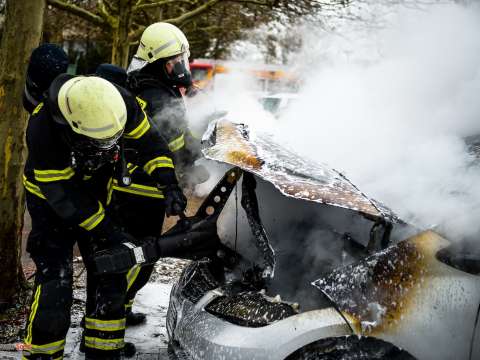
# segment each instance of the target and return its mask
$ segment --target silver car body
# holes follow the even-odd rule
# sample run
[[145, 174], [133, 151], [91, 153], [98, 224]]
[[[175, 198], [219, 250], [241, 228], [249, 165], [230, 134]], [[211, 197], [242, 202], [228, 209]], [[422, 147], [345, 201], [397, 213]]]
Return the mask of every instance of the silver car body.
[[[292, 268], [288, 260], [282, 260], [291, 267], [284, 270], [280, 255], [272, 283], [292, 282], [305, 283], [314, 292], [296, 292], [293, 299], [301, 303], [316, 295], [326, 297], [327, 303], [317, 308], [308, 308], [295, 314], [259, 327], [242, 326], [213, 314], [207, 309], [213, 301], [225, 295], [224, 284], [213, 285], [194, 299], [185, 295], [184, 289], [195, 285], [194, 271], [201, 269], [193, 263], [172, 290], [167, 324], [174, 351], [180, 357], [196, 359], [284, 359], [297, 350], [320, 339], [354, 336], [375, 337], [405, 350], [418, 359], [480, 359], [480, 329], [478, 323], [478, 314], [480, 298], [480, 277], [447, 264], [437, 258], [439, 252], [449, 248], [450, 243], [435, 232], [401, 228], [392, 236], [398, 240], [386, 249], [372, 252], [372, 236], [363, 236], [366, 221], [352, 218], [351, 213], [358, 213], [377, 223], [385, 219], [394, 224], [402, 223], [391, 210], [366, 196], [341, 174], [325, 165], [310, 164], [266, 138], [249, 136], [244, 127], [220, 120], [206, 134], [204, 139], [210, 143], [203, 154], [209, 159], [236, 166], [257, 176], [257, 193], [262, 195], [260, 213], [275, 250], [282, 254], [282, 247], [296, 242], [296, 236], [316, 237], [325, 234], [313, 225], [306, 234], [297, 234], [295, 226], [306, 218], [320, 219], [335, 228], [342, 226], [347, 234], [353, 233], [357, 241], [370, 250], [370, 255], [359, 260], [345, 259], [341, 250], [328, 248], [336, 258], [321, 257], [322, 262], [333, 262], [333, 267], [326, 273], [304, 267]], [[261, 262], [261, 258], [252, 246], [252, 238], [245, 214], [239, 211], [238, 193], [236, 199], [231, 197], [218, 222], [219, 235], [223, 242], [254, 262]], [[264, 295], [265, 300], [274, 303], [283, 302], [281, 298]], [[316, 253], [318, 248], [308, 247], [306, 252]], [[238, 229], [236, 238], [231, 234]]]

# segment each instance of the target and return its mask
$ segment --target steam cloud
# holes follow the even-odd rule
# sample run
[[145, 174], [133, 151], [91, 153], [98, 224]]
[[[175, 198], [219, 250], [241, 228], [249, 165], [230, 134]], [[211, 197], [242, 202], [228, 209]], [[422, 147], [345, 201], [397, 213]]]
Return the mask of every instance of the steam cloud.
[[[436, 225], [452, 239], [460, 237], [473, 236], [480, 230], [480, 169], [473, 163], [474, 157], [468, 153], [463, 137], [480, 134], [480, 37], [480, 9], [476, 6], [466, 7], [453, 4], [428, 7], [427, 11], [405, 10], [399, 12], [390, 27], [370, 33], [366, 38], [356, 39], [354, 34], [339, 35], [312, 31], [304, 38], [305, 50], [300, 59], [308, 59], [308, 64], [296, 64], [308, 72], [308, 79], [299, 99], [280, 120], [275, 130], [278, 139], [297, 151], [315, 160], [325, 162], [342, 171], [365, 192], [393, 209], [403, 218], [420, 227]], [[347, 53], [342, 51], [346, 43], [350, 46]], [[369, 58], [364, 52], [369, 49]], [[344, 40], [350, 36], [351, 42]]]
[[[396, 7], [394, 11], [385, 12], [382, 19], [375, 19], [382, 27], [363, 25], [356, 21], [341, 20], [334, 32], [312, 27], [305, 30], [303, 38], [304, 48], [291, 65], [293, 69], [299, 69], [305, 81], [298, 98], [281, 118], [275, 120], [256, 103], [248, 81], [238, 75], [217, 81], [215, 95], [191, 99], [190, 114], [193, 126], [200, 123], [199, 119], [215, 110], [229, 110], [228, 120], [246, 123], [254, 130], [273, 132], [278, 142], [315, 161], [323, 162], [345, 173], [362, 191], [393, 209], [402, 218], [421, 228], [435, 227], [452, 239], [477, 236], [480, 229], [480, 169], [465, 143], [464, 137], [480, 134], [480, 6], [448, 3], [427, 6], [421, 10]], [[381, 13], [378, 8], [373, 7], [369, 11]]]

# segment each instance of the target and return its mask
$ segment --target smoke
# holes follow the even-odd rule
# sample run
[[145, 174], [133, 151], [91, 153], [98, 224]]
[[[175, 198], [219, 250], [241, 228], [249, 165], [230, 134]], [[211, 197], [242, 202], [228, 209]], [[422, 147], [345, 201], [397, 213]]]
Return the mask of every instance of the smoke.
[[402, 9], [388, 27], [379, 30], [362, 32], [349, 33], [346, 24], [341, 35], [309, 29], [304, 38], [305, 49], [295, 66], [303, 69], [307, 80], [298, 100], [280, 120], [274, 130], [278, 140], [313, 160], [324, 162], [342, 171], [368, 195], [381, 201], [398, 213], [401, 217], [421, 227], [439, 226], [453, 238], [476, 235], [479, 230], [480, 173], [465, 145], [464, 137], [480, 134], [480, 47], [480, 10], [477, 6], [465, 7], [453, 4], [428, 7], [423, 11]]
[[227, 119], [248, 124], [252, 130], [275, 132], [276, 140], [312, 160], [325, 163], [345, 173], [362, 191], [393, 209], [402, 218], [421, 228], [435, 227], [452, 239], [476, 236], [480, 230], [477, 219], [480, 214], [480, 171], [464, 142], [465, 137], [480, 134], [480, 37], [480, 10], [477, 5], [442, 4], [407, 9], [401, 6], [383, 5], [363, 6], [362, 11], [377, 14], [368, 23], [356, 21], [357, 15], [341, 18], [326, 31], [324, 26], [304, 28], [303, 49], [291, 65], [292, 69], [300, 70], [305, 80], [298, 99], [279, 120], [262, 110], [255, 98], [259, 95], [248, 77], [239, 72], [215, 77], [215, 93], [190, 100], [190, 122], [193, 127], [201, 123], [199, 133], [204, 129], [208, 115], [216, 111], [228, 111]]
[[[327, 164], [345, 173], [363, 192], [390, 207], [404, 219], [422, 228], [437, 226], [451, 240], [476, 236], [480, 230], [480, 169], [465, 145], [464, 137], [480, 134], [480, 37], [480, 8], [444, 4], [419, 10], [403, 9], [395, 14], [388, 13], [388, 26], [360, 31], [357, 23], [344, 22], [334, 33], [312, 28], [304, 34], [304, 49], [292, 67], [303, 70], [305, 82], [298, 99], [281, 118], [272, 121], [254, 102], [246, 84], [239, 80], [226, 82], [214, 98], [217, 110], [229, 109], [228, 119], [235, 122], [248, 122], [253, 131], [268, 131], [274, 133], [277, 141], [313, 160]], [[257, 189], [261, 218], [277, 255], [276, 275], [268, 289], [273, 296], [277, 291], [289, 301], [301, 301], [302, 309], [319, 308], [314, 290], [309, 284], [331, 268], [352, 260], [344, 258], [342, 235], [352, 233], [354, 239], [364, 244], [371, 224], [356, 224], [357, 219], [346, 210], [283, 197], [269, 184], [259, 181]], [[219, 220], [219, 234], [222, 240], [247, 258], [261, 262], [241, 206], [231, 197]], [[206, 188], [211, 188], [217, 175]], [[361, 230], [357, 234], [348, 228]]]
[[262, 93], [261, 89], [253, 76], [248, 72], [255, 68], [255, 64], [250, 64], [242, 62], [227, 62], [230, 71], [226, 74], [216, 74], [213, 85], [214, 91], [210, 92], [204, 92], [188, 101], [189, 115], [190, 126], [202, 132], [206, 129], [207, 123], [205, 119], [211, 120], [210, 115], [222, 112], [226, 113], [226, 118], [232, 122], [252, 125], [259, 130], [265, 130], [273, 128], [275, 124], [274, 118], [271, 114], [264, 111], [257, 99]]

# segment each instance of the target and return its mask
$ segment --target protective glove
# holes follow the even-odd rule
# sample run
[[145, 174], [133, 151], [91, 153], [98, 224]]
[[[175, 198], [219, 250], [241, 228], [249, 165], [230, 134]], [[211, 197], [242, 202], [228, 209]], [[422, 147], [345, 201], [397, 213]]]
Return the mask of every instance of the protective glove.
[[[121, 247], [135, 247], [138, 241], [131, 235], [123, 231], [117, 226], [108, 227], [108, 232], [106, 231], [99, 234], [95, 234], [86, 246], [87, 247], [83, 259], [87, 267], [92, 269], [96, 267], [95, 262], [98, 253], [111, 252], [115, 249]], [[123, 262], [123, 259], [115, 257], [117, 261]]]
[[140, 264], [154, 264], [159, 258], [156, 241], [158, 239], [154, 237], [143, 238], [141, 242], [140, 240], [141, 246], [137, 246], [130, 242], [125, 242], [108, 248], [103, 250], [97, 251], [93, 255], [90, 268], [96, 273], [100, 274], [115, 273], [121, 273], [126, 272], [135, 265]]
[[187, 200], [185, 196], [179, 186], [175, 184], [171, 184], [160, 188], [163, 192], [165, 199], [165, 211], [167, 216], [178, 215], [182, 214], [186, 208], [187, 204]]

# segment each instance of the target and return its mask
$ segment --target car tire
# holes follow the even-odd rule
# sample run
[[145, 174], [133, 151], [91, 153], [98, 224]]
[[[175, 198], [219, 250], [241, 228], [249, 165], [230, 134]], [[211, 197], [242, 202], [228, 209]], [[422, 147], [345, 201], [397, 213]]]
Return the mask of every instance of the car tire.
[[389, 343], [382, 340], [370, 337], [366, 337], [348, 336], [349, 337], [331, 338], [323, 339], [307, 345], [288, 356], [285, 360], [415, 360], [415, 358], [407, 352]]
[[169, 341], [173, 341], [174, 339], [174, 331], [177, 325], [177, 320], [178, 316], [177, 311], [177, 305], [176, 307], [174, 296], [172, 296], [176, 291], [177, 284], [173, 284], [175, 285], [172, 287], [168, 309], [167, 307], [166, 326], [167, 334]]

